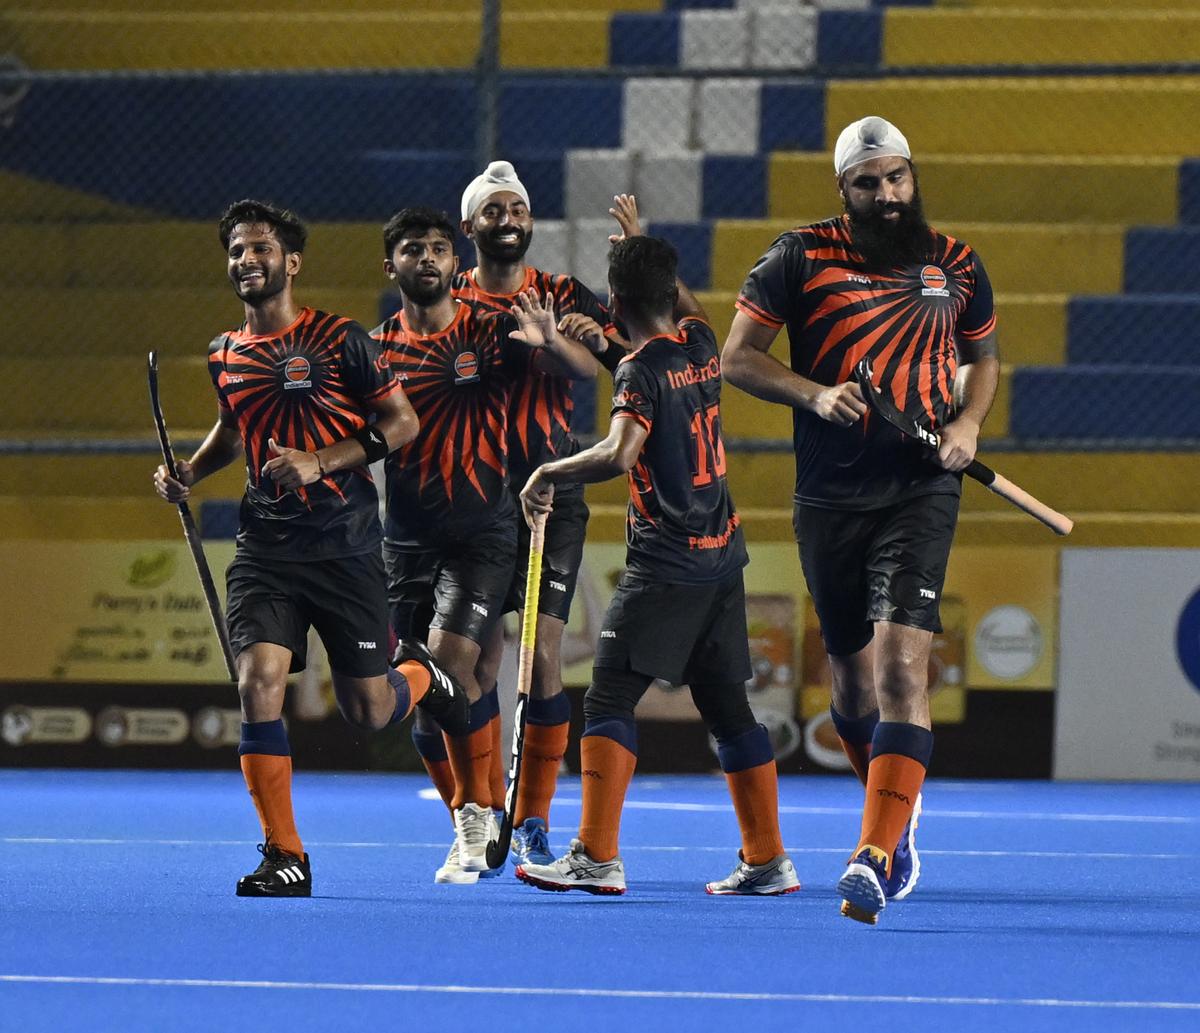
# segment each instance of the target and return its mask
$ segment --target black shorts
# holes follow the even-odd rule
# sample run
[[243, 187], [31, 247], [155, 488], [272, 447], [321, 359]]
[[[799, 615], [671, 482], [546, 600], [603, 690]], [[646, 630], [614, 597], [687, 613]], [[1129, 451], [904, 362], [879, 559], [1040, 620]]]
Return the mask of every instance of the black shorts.
[[437, 548], [396, 544], [384, 541], [383, 552], [387, 575], [387, 601], [392, 627], [401, 639], [416, 637], [424, 641], [432, 628], [467, 637], [478, 644], [492, 623], [502, 615], [504, 601], [511, 585], [517, 550], [516, 524], [508, 519], [462, 541], [441, 543]]
[[603, 622], [594, 663], [595, 668], [611, 668], [664, 679], [674, 684], [743, 682], [751, 678], [743, 574], [741, 570], [719, 582], [703, 584], [672, 584], [647, 581], [625, 574], [619, 582]]
[[332, 670], [351, 677], [366, 678], [385, 674], [388, 664], [388, 614], [383, 563], [378, 549], [357, 555], [319, 560], [291, 561], [267, 560], [238, 550], [226, 573], [228, 627], [235, 656], [252, 644], [264, 642], [283, 646], [292, 651], [291, 673], [304, 670], [309, 626], [315, 628], [326, 650]]
[[[538, 612], [567, 622], [582, 560], [589, 512], [581, 490], [571, 490], [560, 494], [556, 492], [552, 511], [547, 521], [538, 604]], [[518, 506], [518, 549], [515, 575], [504, 608], [505, 613], [521, 609], [524, 605], [530, 538], [530, 530]]]
[[887, 508], [867, 511], [846, 511], [799, 505], [794, 508], [794, 526], [804, 575], [819, 619], [826, 650], [830, 655], [843, 656], [858, 652], [873, 639], [875, 621], [884, 621], [940, 633], [939, 605], [959, 507], [957, 494], [921, 495]]

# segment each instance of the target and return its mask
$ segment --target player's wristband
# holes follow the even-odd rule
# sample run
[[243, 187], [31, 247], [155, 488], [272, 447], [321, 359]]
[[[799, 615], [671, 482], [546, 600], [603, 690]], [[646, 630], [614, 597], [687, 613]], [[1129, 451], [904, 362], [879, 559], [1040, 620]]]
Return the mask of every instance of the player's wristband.
[[366, 425], [355, 432], [352, 436], [364, 449], [366, 456], [366, 462], [369, 464], [385, 458], [389, 454], [390, 450], [387, 440], [383, 433], [374, 425]]
[[608, 340], [607, 347], [604, 352], [600, 353], [597, 357], [600, 363], [611, 372], [614, 372], [622, 359], [628, 354], [628, 351], [618, 343], [612, 340]]

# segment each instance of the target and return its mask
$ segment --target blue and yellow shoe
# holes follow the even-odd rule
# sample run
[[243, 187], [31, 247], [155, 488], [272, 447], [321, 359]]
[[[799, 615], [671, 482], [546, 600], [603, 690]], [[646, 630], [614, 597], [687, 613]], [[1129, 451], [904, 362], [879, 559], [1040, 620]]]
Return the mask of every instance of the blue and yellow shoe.
[[540, 817], [530, 817], [513, 830], [510, 850], [516, 864], [551, 865], [555, 859], [549, 847], [546, 822]]
[[915, 842], [915, 836], [922, 808], [922, 796], [918, 793], [912, 817], [905, 828], [892, 858], [891, 874], [886, 880], [884, 888], [886, 898], [890, 900], [904, 899], [913, 891], [920, 876], [920, 861]]
[[884, 887], [887, 877], [886, 873], [887, 855], [883, 850], [869, 845], [863, 847], [851, 860], [845, 872], [837, 884], [837, 891], [842, 898], [841, 915], [872, 926], [877, 923], [878, 915], [886, 906]]

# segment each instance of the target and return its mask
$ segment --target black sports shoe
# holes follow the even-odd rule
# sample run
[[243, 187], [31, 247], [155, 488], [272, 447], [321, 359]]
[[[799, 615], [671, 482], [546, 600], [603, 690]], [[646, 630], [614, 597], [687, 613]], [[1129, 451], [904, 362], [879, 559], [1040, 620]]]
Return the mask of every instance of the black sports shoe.
[[268, 842], [257, 846], [264, 859], [255, 871], [239, 879], [236, 891], [237, 896], [268, 897], [311, 897], [311, 874], [308, 854], [301, 857], [285, 852]]
[[430, 676], [429, 690], [417, 705], [432, 717], [445, 732], [458, 736], [466, 734], [469, 729], [470, 707], [466, 692], [453, 676], [438, 664], [425, 644], [416, 639], [401, 640], [392, 659], [392, 666], [396, 667], [407, 661], [416, 661], [426, 668]]

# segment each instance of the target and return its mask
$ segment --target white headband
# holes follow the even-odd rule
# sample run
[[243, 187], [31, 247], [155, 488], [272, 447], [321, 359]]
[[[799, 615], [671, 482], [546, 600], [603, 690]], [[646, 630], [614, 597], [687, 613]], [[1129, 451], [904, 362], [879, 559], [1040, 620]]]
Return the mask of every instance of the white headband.
[[840, 133], [834, 151], [834, 162], [836, 174], [840, 177], [846, 170], [858, 164], [875, 158], [897, 156], [911, 160], [911, 152], [905, 136], [892, 124], [879, 116], [867, 116], [849, 125]]
[[519, 179], [512, 164], [506, 161], [495, 161], [490, 163], [484, 172], [471, 181], [462, 195], [461, 210], [463, 220], [470, 220], [475, 212], [488, 197], [498, 192], [507, 191], [518, 195], [525, 203], [527, 207], [531, 207], [528, 192]]

